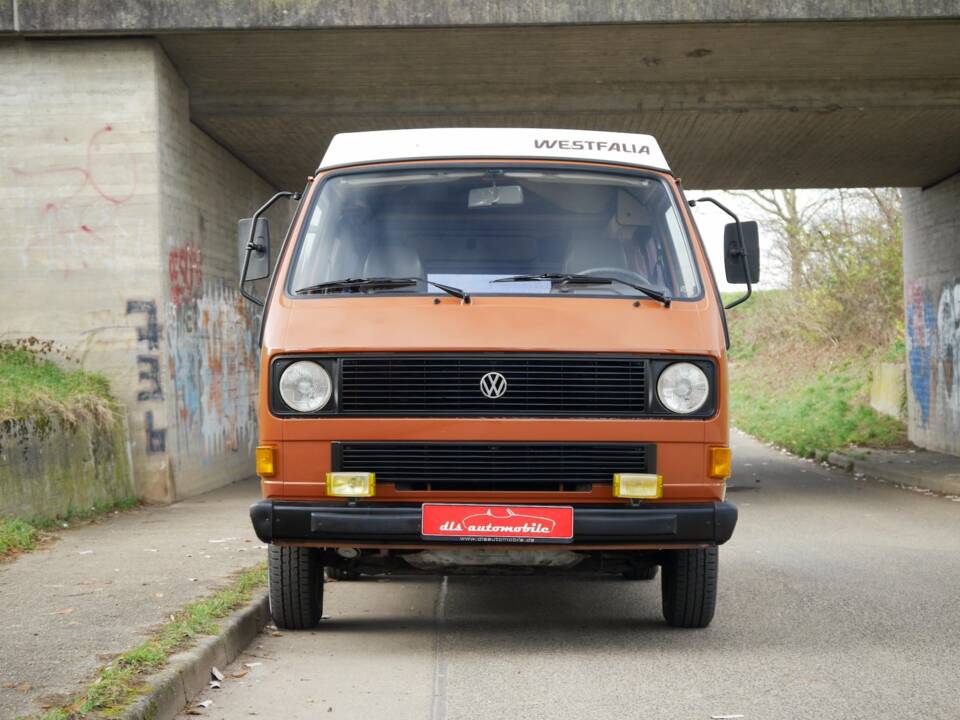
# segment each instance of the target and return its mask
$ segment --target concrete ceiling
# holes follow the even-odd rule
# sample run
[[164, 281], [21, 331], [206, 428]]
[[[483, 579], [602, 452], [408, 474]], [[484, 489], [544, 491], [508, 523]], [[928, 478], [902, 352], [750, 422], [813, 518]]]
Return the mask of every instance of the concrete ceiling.
[[296, 29], [351, 27], [401, 27], [593, 24], [612, 23], [667, 23], [943, 19], [960, 17], [959, 0], [685, 0], [295, 0], [109, 0], [0, 0], [0, 33], [39, 34], [150, 34], [176, 31]]
[[350, 130], [440, 126], [533, 126], [650, 132], [660, 139], [670, 161], [688, 185], [704, 187], [927, 186], [960, 171], [960, 0], [537, 0], [154, 0], [0, 0], [0, 37], [153, 36], [161, 42], [190, 89], [192, 117], [196, 123], [277, 186], [298, 187], [316, 165], [333, 133]]
[[531, 126], [645, 132], [658, 136], [673, 167], [689, 187], [927, 186], [960, 170], [960, 21], [910, 21], [567, 25], [563, 26], [382, 28], [161, 34], [159, 40], [189, 87], [193, 121], [278, 186], [297, 188], [315, 167], [333, 132], [429, 126]]

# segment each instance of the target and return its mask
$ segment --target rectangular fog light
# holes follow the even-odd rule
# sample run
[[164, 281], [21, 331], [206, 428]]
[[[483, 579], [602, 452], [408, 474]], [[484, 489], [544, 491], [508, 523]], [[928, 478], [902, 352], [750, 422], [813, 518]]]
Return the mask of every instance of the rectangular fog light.
[[326, 476], [326, 490], [328, 495], [342, 497], [371, 497], [375, 495], [375, 474], [364, 472], [329, 472]]
[[632, 498], [655, 499], [662, 497], [662, 476], [655, 474], [635, 474], [623, 473], [614, 475], [613, 492], [614, 496], [624, 498]]

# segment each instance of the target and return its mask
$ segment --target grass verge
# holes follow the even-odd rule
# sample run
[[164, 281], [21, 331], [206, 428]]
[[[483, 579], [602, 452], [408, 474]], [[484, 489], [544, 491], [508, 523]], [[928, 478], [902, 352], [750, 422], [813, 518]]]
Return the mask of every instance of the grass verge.
[[249, 600], [255, 591], [265, 586], [267, 581], [266, 563], [240, 573], [228, 586], [208, 597], [192, 603], [179, 612], [150, 639], [116, 658], [99, 672], [91, 685], [66, 705], [49, 710], [41, 720], [74, 720], [115, 716], [134, 701], [144, 690], [144, 678], [162, 669], [171, 655], [187, 646], [192, 639], [201, 635], [216, 635], [219, 631], [218, 621]]
[[740, 430], [804, 457], [811, 457], [817, 449], [828, 452], [852, 445], [871, 447], [893, 447], [906, 445], [906, 428], [900, 420], [877, 413], [869, 404], [870, 373], [876, 364], [885, 360], [903, 360], [903, 343], [896, 340], [888, 347], [873, 347], [870, 343], [849, 341], [846, 346], [830, 343], [796, 324], [798, 308], [786, 289], [756, 292], [747, 303], [730, 311], [727, 316], [731, 335], [730, 370], [731, 421]]
[[28, 338], [12, 343], [0, 343], [0, 423], [57, 417], [71, 424], [81, 417], [92, 417], [103, 423], [110, 422], [115, 415], [116, 405], [110, 393], [108, 381], [101, 374], [87, 372], [81, 369], [65, 369], [49, 358], [54, 355], [63, 355], [63, 361], [71, 360], [53, 346], [52, 342]]
[[48, 531], [76, 521], [86, 521], [112, 512], [130, 509], [139, 505], [141, 501], [134, 496], [113, 501], [97, 502], [90, 508], [70, 511], [62, 517], [7, 518], [0, 517], [0, 560], [6, 559], [20, 553], [32, 551], [47, 535]]
[[9, 519], [0, 517], [0, 559], [21, 552], [27, 552], [34, 549], [39, 539], [40, 531], [36, 526], [20, 518]]
[[871, 447], [897, 447], [906, 444], [905, 426], [900, 420], [877, 413], [867, 402], [870, 361], [848, 358], [807, 369], [790, 369], [786, 362], [755, 356], [748, 362], [737, 362], [732, 365], [730, 382], [732, 423], [741, 430], [804, 457], [811, 457], [817, 449], [828, 452], [852, 445]]

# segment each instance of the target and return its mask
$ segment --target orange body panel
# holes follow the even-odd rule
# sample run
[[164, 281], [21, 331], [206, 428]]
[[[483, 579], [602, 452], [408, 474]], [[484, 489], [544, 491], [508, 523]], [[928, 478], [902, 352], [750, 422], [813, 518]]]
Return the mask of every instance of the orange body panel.
[[[657, 444], [657, 472], [663, 476], [663, 503], [711, 502], [724, 499], [725, 480], [708, 478], [709, 447], [728, 445], [727, 386], [725, 339], [716, 290], [703, 247], [685, 203], [678, 201], [705, 289], [702, 300], [676, 301], [668, 308], [655, 301], [629, 297], [475, 296], [469, 305], [449, 296], [320, 296], [292, 299], [283, 292], [295, 242], [288, 242], [278, 262], [277, 277], [268, 300], [260, 365], [259, 441], [278, 448], [277, 475], [262, 483], [264, 497], [272, 499], [345, 502], [325, 495], [325, 473], [329, 471], [331, 441], [614, 441], [653, 442]], [[269, 364], [275, 355], [287, 353], [446, 352], [489, 351], [700, 355], [713, 358], [717, 367], [717, 413], [710, 419], [396, 418], [280, 418], [271, 414], [268, 403]], [[369, 502], [419, 502], [442, 500], [485, 502], [627, 503], [611, 496], [611, 486], [595, 487], [591, 492], [447, 492], [397, 491], [385, 484]], [[313, 181], [289, 236], [295, 240], [322, 175]], [[598, 163], [562, 163], [593, 169], [609, 167]], [[674, 189], [677, 182], [668, 175], [663, 175]]]

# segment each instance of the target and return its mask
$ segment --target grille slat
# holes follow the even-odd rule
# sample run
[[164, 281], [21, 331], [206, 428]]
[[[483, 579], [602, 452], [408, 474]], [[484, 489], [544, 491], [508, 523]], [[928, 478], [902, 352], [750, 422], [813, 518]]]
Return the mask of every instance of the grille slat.
[[334, 453], [334, 470], [376, 472], [377, 482], [398, 483], [425, 489], [527, 490], [532, 489], [553, 490], [561, 487], [612, 483], [613, 473], [642, 473], [655, 471], [655, 449], [649, 444], [602, 443], [369, 443], [338, 443]]
[[[528, 416], [632, 417], [642, 415], [646, 409], [647, 385], [647, 365], [645, 360], [619, 357], [555, 357], [532, 355], [493, 356], [487, 355], [454, 357], [440, 356], [397, 355], [393, 357], [349, 357], [341, 359], [339, 408], [342, 414], [381, 415], [487, 416], [492, 417]], [[507, 379], [507, 391], [502, 398], [488, 399], [480, 392], [480, 379], [486, 372], [500, 372]]]

